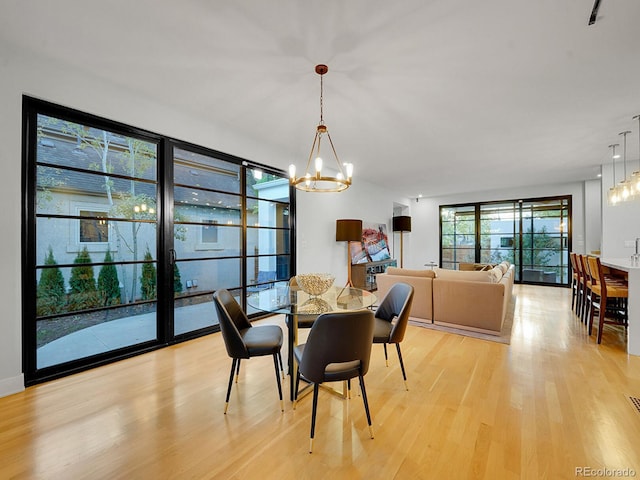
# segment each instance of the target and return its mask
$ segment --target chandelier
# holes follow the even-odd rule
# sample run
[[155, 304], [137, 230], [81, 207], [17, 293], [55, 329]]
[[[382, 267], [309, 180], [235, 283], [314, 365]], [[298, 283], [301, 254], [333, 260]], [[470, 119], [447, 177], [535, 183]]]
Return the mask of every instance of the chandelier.
[[[323, 115], [323, 75], [328, 72], [328, 66], [321, 64], [315, 67], [316, 73], [320, 75], [320, 121], [317, 128], [307, 163], [304, 175], [300, 176], [296, 176], [296, 167], [292, 163], [289, 167], [290, 184], [299, 190], [310, 192], [339, 192], [348, 188], [352, 182], [353, 165], [350, 163], [341, 164], [339, 160], [327, 127], [324, 122]], [[329, 146], [335, 160], [336, 168], [336, 176], [331, 176], [322, 172], [324, 164], [321, 156], [321, 144], [324, 136], [326, 136]], [[311, 160], [315, 157], [313, 173], [311, 170], [312, 166]]]

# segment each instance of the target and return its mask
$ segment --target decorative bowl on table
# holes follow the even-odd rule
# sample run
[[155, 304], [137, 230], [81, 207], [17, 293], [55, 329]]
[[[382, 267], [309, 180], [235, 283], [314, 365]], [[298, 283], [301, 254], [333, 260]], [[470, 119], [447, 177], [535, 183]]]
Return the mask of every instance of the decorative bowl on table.
[[308, 273], [304, 274], [300, 274], [296, 275], [296, 281], [299, 287], [306, 293], [313, 296], [318, 296], [323, 294], [328, 291], [335, 281], [335, 277], [333, 275], [326, 273]]

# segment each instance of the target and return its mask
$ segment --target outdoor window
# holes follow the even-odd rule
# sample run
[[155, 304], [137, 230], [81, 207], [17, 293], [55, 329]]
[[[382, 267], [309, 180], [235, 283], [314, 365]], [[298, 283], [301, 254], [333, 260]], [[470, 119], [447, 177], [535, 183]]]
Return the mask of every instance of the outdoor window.
[[205, 224], [202, 227], [202, 243], [210, 243], [208, 244], [218, 243], [218, 229], [217, 225], [218, 221], [216, 220], [204, 220]]
[[88, 217], [85, 219], [79, 219], [79, 239], [80, 243], [105, 243], [109, 241], [109, 229], [106, 212], [101, 212], [81, 210], [79, 213], [81, 217]]

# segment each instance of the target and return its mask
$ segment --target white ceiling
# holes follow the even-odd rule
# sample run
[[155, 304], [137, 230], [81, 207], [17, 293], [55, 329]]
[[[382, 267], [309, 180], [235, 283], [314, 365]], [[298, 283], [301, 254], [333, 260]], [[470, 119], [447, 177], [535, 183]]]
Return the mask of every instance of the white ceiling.
[[621, 140], [617, 133], [628, 129], [628, 160], [637, 159], [628, 169], [638, 169], [638, 123], [631, 118], [640, 112], [640, 0], [602, 0], [596, 25], [587, 26], [594, 0], [320, 0], [178, 0], [49, 1], [0, 0], [0, 40], [50, 57], [144, 95], [290, 152], [290, 157], [274, 160], [274, 166], [285, 169], [293, 160], [300, 170], [306, 161], [319, 117], [319, 78], [313, 67], [326, 62], [330, 71], [324, 78], [324, 117], [341, 160], [355, 164], [354, 182], [361, 177], [413, 197], [515, 186], [567, 182], [595, 178], [602, 163], [611, 161], [608, 145]]

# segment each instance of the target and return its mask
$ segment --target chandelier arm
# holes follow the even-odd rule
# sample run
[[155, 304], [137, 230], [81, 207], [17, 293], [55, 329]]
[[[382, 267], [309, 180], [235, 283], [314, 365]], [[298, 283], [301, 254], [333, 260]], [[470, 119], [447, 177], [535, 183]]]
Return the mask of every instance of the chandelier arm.
[[313, 142], [308, 159], [305, 170], [304, 174], [306, 177], [306, 174], [310, 172], [309, 171], [311, 165], [311, 161], [313, 157], [313, 153], [316, 146], [316, 143], [319, 143], [319, 133], [316, 131]]
[[327, 136], [337, 164], [338, 166], [339, 172], [346, 178], [345, 172], [344, 171], [340, 162], [330, 135], [328, 131], [327, 132]]

